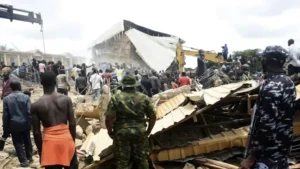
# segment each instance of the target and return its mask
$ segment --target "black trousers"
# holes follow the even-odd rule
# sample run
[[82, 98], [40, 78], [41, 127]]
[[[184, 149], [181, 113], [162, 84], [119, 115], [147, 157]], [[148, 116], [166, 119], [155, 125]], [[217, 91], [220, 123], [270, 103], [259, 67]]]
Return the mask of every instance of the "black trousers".
[[79, 88], [78, 91], [81, 95], [85, 95], [86, 93], [86, 88], [82, 89]]
[[13, 143], [14, 146], [19, 160], [21, 164], [21, 166], [28, 166], [28, 160], [32, 160], [32, 155], [33, 151], [32, 146], [30, 135], [30, 130], [26, 130], [28, 131], [20, 132], [11, 132], [12, 139]]
[[66, 89], [59, 88], [58, 87], [57, 92], [65, 95], [68, 96], [68, 90]]
[[155, 95], [159, 93], [159, 89], [152, 89], [153, 96], [154, 95]]
[[290, 64], [288, 67], [288, 75], [290, 76], [295, 74], [300, 73], [300, 67], [294, 67], [294, 66]]
[[45, 166], [45, 169], [64, 169], [62, 168], [67, 169], [78, 169], [78, 162], [76, 152], [75, 150], [75, 155], [74, 155], [72, 160], [70, 164], [70, 167], [63, 166], [59, 165], [49, 166]]
[[229, 54], [224, 54], [223, 52], [223, 57], [225, 61], [227, 61], [228, 55]]

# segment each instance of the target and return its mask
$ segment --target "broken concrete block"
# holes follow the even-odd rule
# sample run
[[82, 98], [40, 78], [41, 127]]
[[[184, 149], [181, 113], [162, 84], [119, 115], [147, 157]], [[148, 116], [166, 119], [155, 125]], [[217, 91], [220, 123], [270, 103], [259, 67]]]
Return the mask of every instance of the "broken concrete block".
[[84, 132], [86, 129], [90, 124], [85, 118], [81, 117], [82, 118], [76, 118], [76, 122], [78, 126], [79, 125], [82, 129]]
[[189, 163], [186, 163], [183, 169], [196, 169], [194, 165]]
[[83, 143], [82, 140], [78, 139], [75, 139], [75, 144], [76, 148], [81, 147]]
[[4, 152], [5, 152], [11, 155], [16, 155], [16, 153], [15, 149], [13, 145], [8, 145], [4, 147]]
[[2, 161], [9, 157], [9, 154], [7, 153], [2, 151], [1, 153], [0, 151], [0, 161]]
[[99, 124], [97, 125], [92, 125], [93, 131], [94, 134], [98, 133], [101, 129], [102, 128]]
[[93, 127], [94, 126], [90, 125], [86, 128], [85, 132], [87, 136], [88, 135], [91, 133], [92, 133], [93, 129]]
[[83, 135], [83, 130], [78, 124], [76, 127], [76, 138], [77, 138], [81, 139]]

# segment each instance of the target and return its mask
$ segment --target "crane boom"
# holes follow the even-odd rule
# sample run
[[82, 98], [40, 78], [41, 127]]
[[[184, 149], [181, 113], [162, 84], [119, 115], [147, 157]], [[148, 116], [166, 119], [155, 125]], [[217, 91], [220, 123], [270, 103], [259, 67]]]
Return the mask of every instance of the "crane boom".
[[[41, 14], [30, 11], [19, 9], [13, 8], [13, 6], [9, 5], [0, 4], [0, 18], [8, 19], [12, 21], [15, 20], [23, 21], [26, 22], [37, 23], [41, 25], [43, 24], [43, 21], [41, 17]], [[24, 13], [24, 15], [20, 14], [19, 13]], [[17, 12], [19, 12], [18, 13], [14, 13]]]

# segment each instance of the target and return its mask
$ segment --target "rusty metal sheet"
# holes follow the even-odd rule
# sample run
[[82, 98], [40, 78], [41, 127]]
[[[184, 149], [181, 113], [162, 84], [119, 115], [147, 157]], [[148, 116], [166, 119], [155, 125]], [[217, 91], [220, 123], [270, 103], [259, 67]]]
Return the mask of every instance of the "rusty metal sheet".
[[[203, 154], [205, 154], [218, 151], [223, 150], [227, 148], [240, 147], [245, 147], [249, 128], [247, 127], [243, 127], [241, 128], [232, 130], [227, 132], [223, 132], [200, 140], [201, 141], [196, 141], [191, 144], [181, 147], [165, 150], [161, 150], [160, 152], [151, 154], [151, 158], [155, 161], [171, 161], [180, 159], [184, 159], [190, 156], [197, 156]], [[300, 121], [295, 121], [294, 124], [294, 134], [295, 136], [300, 135]]]
[[258, 85], [254, 82], [256, 81], [244, 81], [246, 82], [233, 83], [216, 87], [211, 88], [203, 90], [199, 92], [194, 92], [190, 94], [186, 94], [186, 97], [188, 97], [192, 100], [195, 101], [199, 101], [204, 100], [207, 106], [208, 105], [212, 105], [221, 100], [221, 99], [226, 97], [234, 91], [240, 88], [244, 85], [247, 84], [251, 84], [252, 86], [252, 87], [240, 90], [235, 92], [235, 94], [239, 94], [249, 92], [256, 89]]

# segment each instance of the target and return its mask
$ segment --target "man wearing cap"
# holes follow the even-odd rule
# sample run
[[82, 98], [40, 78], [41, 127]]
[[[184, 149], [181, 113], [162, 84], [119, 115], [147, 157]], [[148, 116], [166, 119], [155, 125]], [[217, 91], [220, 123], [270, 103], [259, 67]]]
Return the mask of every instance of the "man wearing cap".
[[[106, 119], [105, 121], [109, 136], [114, 139], [115, 147], [116, 145], [115, 153], [117, 161], [117, 169], [123, 169], [128, 168], [129, 162], [131, 158], [138, 169], [149, 169], [148, 158], [149, 154], [148, 149], [148, 141], [147, 137], [150, 135], [153, 128], [155, 124], [156, 118], [156, 114], [148, 96], [136, 91], [135, 88], [137, 85], [135, 76], [126, 75], [123, 79], [121, 83], [123, 87], [123, 92], [113, 95], [110, 101], [106, 114]], [[147, 119], [149, 119], [148, 127], [146, 130], [147, 124]], [[146, 120], [145, 115], [147, 118]]]

